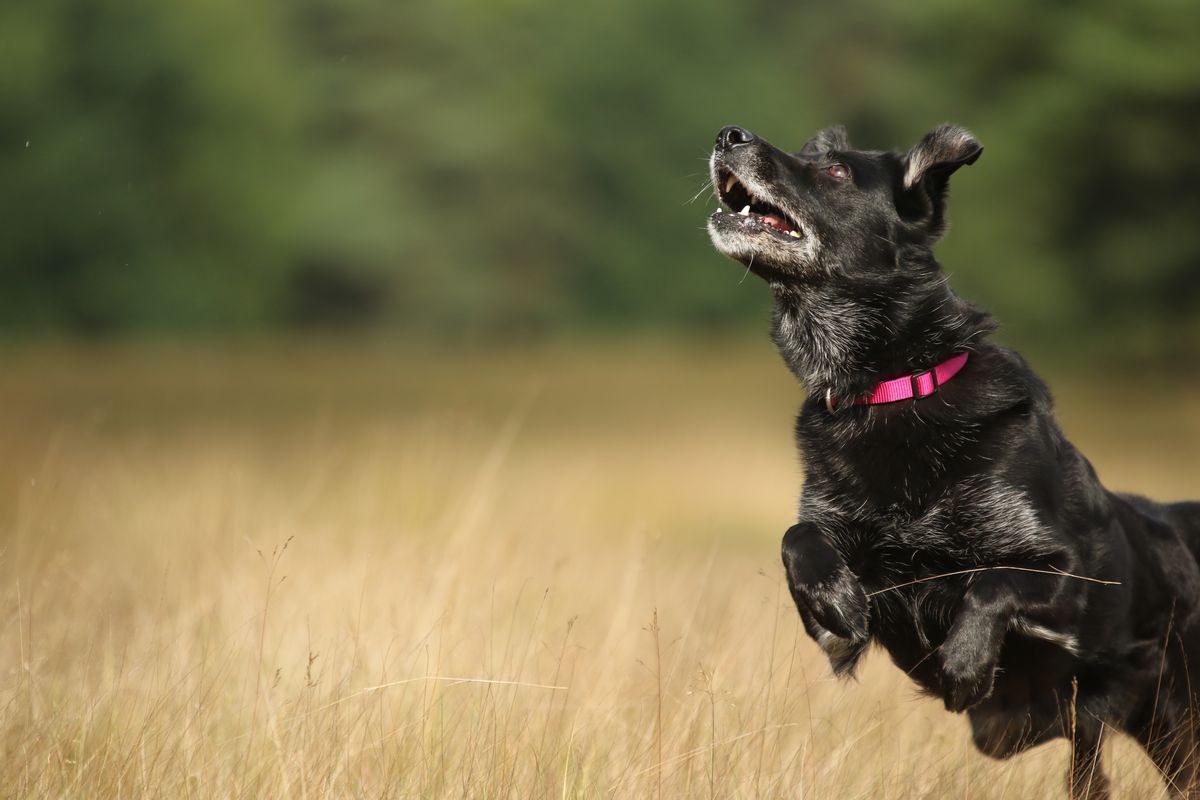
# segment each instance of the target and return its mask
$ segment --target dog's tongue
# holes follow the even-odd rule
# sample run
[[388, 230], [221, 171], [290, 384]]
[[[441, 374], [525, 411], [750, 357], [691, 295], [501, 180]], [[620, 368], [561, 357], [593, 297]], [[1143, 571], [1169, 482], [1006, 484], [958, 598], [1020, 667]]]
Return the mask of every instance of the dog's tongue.
[[776, 215], [770, 214], [766, 214], [761, 217], [763, 223], [771, 226], [781, 231], [786, 232], [794, 230], [784, 219]]

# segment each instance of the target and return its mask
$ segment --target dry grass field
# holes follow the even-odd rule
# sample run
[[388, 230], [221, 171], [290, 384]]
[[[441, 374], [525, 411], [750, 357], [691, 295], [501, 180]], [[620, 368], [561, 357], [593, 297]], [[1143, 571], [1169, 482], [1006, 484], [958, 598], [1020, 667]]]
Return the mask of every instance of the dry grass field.
[[[916, 692], [881, 652], [871, 654], [858, 682], [837, 682], [799, 625], [782, 581], [777, 542], [793, 516], [801, 471], [789, 434], [799, 392], [764, 339], [742, 344], [568, 346], [525, 352], [430, 354], [372, 346], [128, 347], [8, 349], [0, 385], [0, 797], [71, 798], [1037, 798], [1063, 795], [1066, 744], [1059, 741], [1007, 763], [990, 762], [970, 748], [965, 722]], [[1200, 417], [1193, 384], [1158, 393], [1137, 385], [1093, 395], [1085, 378], [1055, 380], [1065, 426], [1110, 485], [1170, 498], [1200, 494]], [[1161, 797], [1157, 775], [1135, 747], [1113, 735], [1106, 759], [1120, 797]]]

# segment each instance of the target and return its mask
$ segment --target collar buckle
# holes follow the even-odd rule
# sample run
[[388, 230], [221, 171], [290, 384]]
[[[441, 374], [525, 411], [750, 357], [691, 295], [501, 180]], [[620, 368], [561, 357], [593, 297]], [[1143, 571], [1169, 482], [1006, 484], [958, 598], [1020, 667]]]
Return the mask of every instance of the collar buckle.
[[[909, 375], [913, 399], [918, 399], [936, 394], [940, 390], [940, 385], [935, 368]], [[932, 388], [930, 392], [926, 394], [921, 393], [918, 379], [923, 375], [928, 375], [932, 383]]]

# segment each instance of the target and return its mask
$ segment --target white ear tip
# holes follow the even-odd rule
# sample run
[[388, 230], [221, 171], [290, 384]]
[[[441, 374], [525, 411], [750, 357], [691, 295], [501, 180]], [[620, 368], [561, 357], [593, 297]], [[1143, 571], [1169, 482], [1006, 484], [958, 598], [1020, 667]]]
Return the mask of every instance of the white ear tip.
[[903, 181], [905, 189], [909, 189], [922, 179], [927, 171], [940, 165], [950, 166], [954, 169], [961, 165], [974, 163], [982, 149], [976, 137], [968, 130], [960, 126], [947, 123], [940, 126], [927, 133], [918, 144], [907, 154], [907, 164]]

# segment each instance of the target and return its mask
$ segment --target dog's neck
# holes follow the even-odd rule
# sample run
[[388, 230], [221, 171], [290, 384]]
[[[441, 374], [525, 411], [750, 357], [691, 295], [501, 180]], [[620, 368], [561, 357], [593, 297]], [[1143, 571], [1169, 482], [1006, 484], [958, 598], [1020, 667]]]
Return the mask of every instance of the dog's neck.
[[969, 351], [996, 327], [988, 315], [957, 296], [941, 278], [919, 286], [881, 286], [869, 293], [833, 281], [803, 288], [775, 287], [772, 337], [789, 369], [812, 394], [830, 392], [836, 397], [853, 397], [869, 392], [879, 381], [928, 369], [956, 353]]

